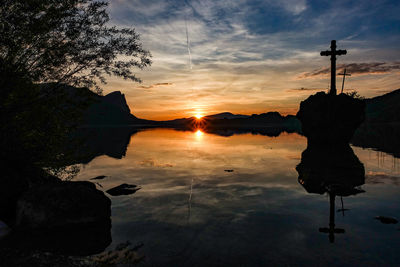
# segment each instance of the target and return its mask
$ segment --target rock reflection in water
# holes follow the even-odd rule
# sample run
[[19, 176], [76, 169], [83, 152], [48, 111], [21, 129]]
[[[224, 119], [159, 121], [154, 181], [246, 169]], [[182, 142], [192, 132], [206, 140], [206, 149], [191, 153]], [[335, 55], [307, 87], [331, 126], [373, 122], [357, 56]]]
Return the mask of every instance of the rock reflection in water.
[[[124, 157], [132, 135], [134, 135], [138, 132], [138, 128], [126, 127], [90, 127], [86, 128], [81, 128], [76, 131], [72, 137], [71, 135], [70, 143], [66, 144], [65, 153], [69, 155], [67, 163], [71, 165], [80, 163], [87, 164], [95, 158], [102, 155], [106, 155], [113, 158], [120, 159]], [[99, 177], [94, 177], [99, 179]]]
[[343, 214], [346, 210], [343, 205], [343, 197], [366, 192], [359, 187], [365, 183], [365, 172], [364, 167], [349, 145], [331, 146], [322, 147], [309, 145], [302, 155], [301, 162], [296, 168], [299, 175], [298, 180], [308, 193], [312, 193], [321, 194], [328, 193], [330, 200], [330, 206], [329, 227], [324, 227], [319, 229], [320, 232], [328, 234], [330, 242], [334, 243], [335, 234], [345, 233], [344, 229], [335, 227], [335, 197], [340, 195], [342, 206], [340, 210]]

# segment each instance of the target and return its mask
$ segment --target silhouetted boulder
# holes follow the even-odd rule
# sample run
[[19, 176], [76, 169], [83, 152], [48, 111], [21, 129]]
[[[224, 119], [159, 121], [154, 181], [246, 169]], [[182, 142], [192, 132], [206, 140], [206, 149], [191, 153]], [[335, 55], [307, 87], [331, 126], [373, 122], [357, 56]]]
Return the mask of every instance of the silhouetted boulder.
[[326, 94], [323, 92], [318, 92], [317, 94], [313, 95], [301, 102], [299, 111], [296, 116], [302, 122], [302, 132], [307, 138], [309, 143], [324, 144], [345, 144], [350, 141], [355, 131], [365, 119], [365, 102], [362, 100], [354, 98], [345, 94], [335, 95]]
[[0, 255], [6, 247], [12, 252], [23, 253], [35, 250], [40, 250], [59, 253], [66, 255], [90, 255], [102, 252], [111, 242], [111, 200], [105, 196], [103, 192], [96, 189], [95, 185], [89, 182], [67, 182], [42, 173], [42, 175], [18, 176], [24, 184], [19, 188], [10, 188], [11, 194], [18, 195], [13, 199], [16, 203], [9, 203], [10, 209], [14, 209], [14, 217], [10, 220], [14, 231], [0, 240]]
[[54, 176], [49, 175], [43, 171], [39, 169], [29, 168], [22, 163], [18, 163], [22, 165], [18, 168], [14, 168], [10, 166], [16, 166], [15, 162], [11, 162], [3, 161], [1, 171], [2, 169], [2, 174], [0, 177], [0, 219], [4, 220], [9, 223], [13, 223], [17, 201], [21, 196], [25, 192], [31, 187], [48, 183], [56, 183], [62, 181]]
[[95, 185], [89, 182], [62, 182], [55, 184], [47, 184], [30, 188], [27, 192], [24, 193], [17, 203], [16, 225], [21, 228], [38, 229], [53, 229], [78, 226], [90, 224], [95, 224], [109, 219], [111, 215], [111, 200], [105, 196], [104, 193], [96, 189]]
[[106, 191], [109, 194], [113, 196], [128, 195], [132, 194], [141, 189], [142, 188], [135, 186], [137, 185], [131, 185], [125, 183], [110, 189]]
[[89, 179], [92, 180], [102, 180], [106, 178], [108, 176], [101, 175], [100, 176], [96, 176], [96, 177]]

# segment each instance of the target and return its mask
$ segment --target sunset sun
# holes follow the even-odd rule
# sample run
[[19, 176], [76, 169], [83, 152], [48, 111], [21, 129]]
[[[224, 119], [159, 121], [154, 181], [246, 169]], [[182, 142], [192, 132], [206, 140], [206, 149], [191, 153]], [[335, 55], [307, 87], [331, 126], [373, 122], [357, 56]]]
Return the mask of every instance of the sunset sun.
[[195, 119], [199, 119], [198, 120], [202, 118], [204, 116], [200, 114], [198, 114], [193, 115], [197, 118]]

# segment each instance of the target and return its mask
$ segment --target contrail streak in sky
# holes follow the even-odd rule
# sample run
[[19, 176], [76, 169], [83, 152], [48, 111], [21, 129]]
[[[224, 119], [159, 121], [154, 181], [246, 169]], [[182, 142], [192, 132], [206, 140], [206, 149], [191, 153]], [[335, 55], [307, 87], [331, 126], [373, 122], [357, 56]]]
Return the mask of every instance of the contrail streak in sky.
[[189, 59], [190, 69], [192, 69], [192, 60], [190, 47], [190, 43], [188, 29], [187, 21], [185, 20], [186, 31], [187, 43], [188, 55], [189, 53]]

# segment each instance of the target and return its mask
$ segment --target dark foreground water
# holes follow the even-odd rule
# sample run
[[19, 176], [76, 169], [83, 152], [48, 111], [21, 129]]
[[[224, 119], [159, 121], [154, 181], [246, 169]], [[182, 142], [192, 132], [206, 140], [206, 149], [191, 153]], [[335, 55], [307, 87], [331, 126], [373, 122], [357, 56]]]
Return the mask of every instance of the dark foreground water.
[[128, 140], [119, 140], [115, 135], [113, 142], [120, 145], [119, 151], [99, 152], [109, 154], [98, 156], [83, 166], [75, 180], [84, 180], [101, 175], [107, 175], [105, 179], [98, 181], [103, 190], [125, 183], [138, 185], [142, 189], [131, 195], [112, 197], [112, 243], [108, 249], [113, 249], [116, 245], [126, 241], [145, 244], [138, 252], [146, 257], [139, 265], [148, 266], [259, 266], [267, 265], [278, 266], [400, 266], [400, 224], [384, 224], [374, 217], [381, 216], [400, 218], [400, 161], [385, 153], [353, 147], [353, 151], [365, 168], [364, 184], [357, 183], [353, 185], [356, 191], [335, 196], [333, 211], [335, 226], [331, 224], [330, 199], [328, 194], [308, 193], [307, 184], [298, 181], [299, 174], [295, 168], [300, 162], [302, 153], [306, 148], [306, 139], [296, 134], [284, 133], [277, 137], [245, 134], [226, 137], [198, 132], [188, 132], [160, 129], [137, 132], [131, 136], [125, 155], [124, 147]]

